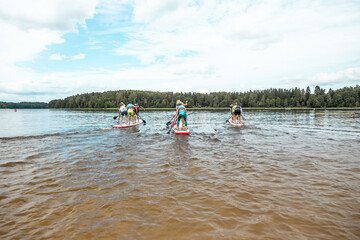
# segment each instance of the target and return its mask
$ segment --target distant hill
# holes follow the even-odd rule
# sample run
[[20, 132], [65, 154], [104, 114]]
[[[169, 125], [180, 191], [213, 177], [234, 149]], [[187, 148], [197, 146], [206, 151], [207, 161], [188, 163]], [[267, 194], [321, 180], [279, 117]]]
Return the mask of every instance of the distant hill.
[[18, 103], [8, 102], [1, 102], [0, 100], [0, 109], [47, 109], [48, 107], [48, 103], [40, 102], [22, 102]]

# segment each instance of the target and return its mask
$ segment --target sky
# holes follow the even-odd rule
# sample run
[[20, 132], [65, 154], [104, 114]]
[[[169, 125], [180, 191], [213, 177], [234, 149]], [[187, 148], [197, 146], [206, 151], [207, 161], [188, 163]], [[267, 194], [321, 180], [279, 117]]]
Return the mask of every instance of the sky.
[[0, 101], [38, 101], [45, 102], [81, 93], [131, 89], [136, 90], [187, 92], [246, 91], [273, 88], [302, 88], [319, 86], [328, 90], [360, 85], [360, 0], [268, 0], [135, 0], [0, 0]]

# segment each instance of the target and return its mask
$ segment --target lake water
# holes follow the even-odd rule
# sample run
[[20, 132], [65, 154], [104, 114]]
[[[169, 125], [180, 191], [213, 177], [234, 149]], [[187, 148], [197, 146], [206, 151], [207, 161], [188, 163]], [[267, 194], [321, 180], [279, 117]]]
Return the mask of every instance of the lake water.
[[166, 124], [174, 112], [166, 111], [142, 112], [147, 124], [128, 129], [112, 129], [116, 112], [98, 112], [51, 110], [19, 110], [0, 110], [0, 239], [239, 239], [360, 239], [360, 119], [347, 115], [315, 115], [313, 111], [245, 111], [245, 117], [249, 120], [242, 129], [224, 124], [229, 112], [193, 111], [189, 117], [190, 136], [177, 136], [167, 133]]

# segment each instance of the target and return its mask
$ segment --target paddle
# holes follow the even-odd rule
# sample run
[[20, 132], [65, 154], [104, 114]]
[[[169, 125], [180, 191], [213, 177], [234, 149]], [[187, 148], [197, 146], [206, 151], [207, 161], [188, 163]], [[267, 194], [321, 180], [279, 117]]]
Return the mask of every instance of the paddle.
[[[118, 117], [119, 116], [114, 116], [113, 118], [115, 121]], [[120, 124], [120, 117], [118, 120], [118, 124]]]
[[243, 119], [244, 120], [247, 122], [249, 121], [242, 115], [244, 114], [241, 114], [241, 116]]
[[173, 115], [171, 119], [172, 120], [170, 120], [165, 124], [168, 126], [172, 123], [175, 117], [175, 115]]
[[232, 116], [231, 116], [224, 122], [227, 123], [228, 123]]
[[171, 126], [167, 133], [168, 135], [170, 133], [172, 129], [176, 124], [176, 122], [173, 122], [171, 125]]
[[143, 122], [144, 124], [145, 125], [146, 125], [146, 121], [144, 119], [140, 118]]

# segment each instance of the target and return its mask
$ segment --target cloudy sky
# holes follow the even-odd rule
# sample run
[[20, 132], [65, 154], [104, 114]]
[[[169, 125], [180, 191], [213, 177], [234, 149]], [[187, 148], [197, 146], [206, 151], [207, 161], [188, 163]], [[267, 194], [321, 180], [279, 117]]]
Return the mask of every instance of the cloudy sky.
[[0, 101], [46, 101], [86, 92], [128, 89], [167, 91], [191, 91], [198, 92], [258, 90], [270, 88], [313, 87], [318, 85], [326, 89], [333, 89], [360, 84], [360, 0], [326, 0], [322, 1], [310, 0], [243, 0], [133, 0], [0, 0]]

